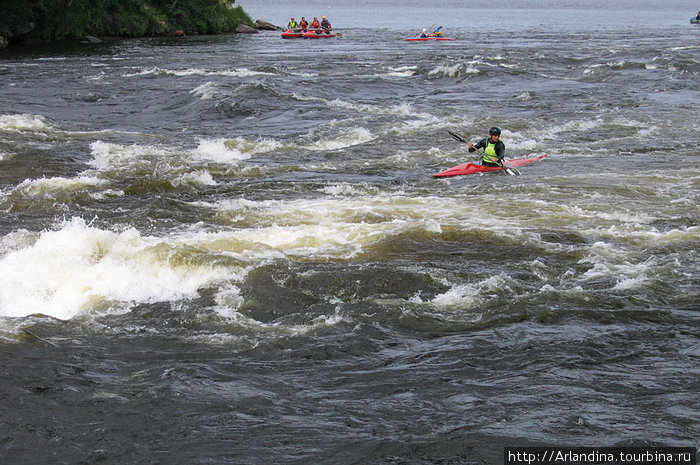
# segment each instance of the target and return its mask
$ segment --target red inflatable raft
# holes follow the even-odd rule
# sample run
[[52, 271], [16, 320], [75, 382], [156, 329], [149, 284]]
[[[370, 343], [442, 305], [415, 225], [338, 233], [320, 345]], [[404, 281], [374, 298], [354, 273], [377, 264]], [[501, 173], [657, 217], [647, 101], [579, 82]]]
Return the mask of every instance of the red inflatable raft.
[[336, 34], [333, 32], [320, 29], [314, 30], [309, 30], [303, 34], [303, 38], [310, 38], [314, 39], [325, 38], [331, 38], [336, 37]]
[[304, 31], [301, 29], [291, 29], [285, 31], [281, 33], [282, 38], [288, 39], [295, 38], [303, 38]]

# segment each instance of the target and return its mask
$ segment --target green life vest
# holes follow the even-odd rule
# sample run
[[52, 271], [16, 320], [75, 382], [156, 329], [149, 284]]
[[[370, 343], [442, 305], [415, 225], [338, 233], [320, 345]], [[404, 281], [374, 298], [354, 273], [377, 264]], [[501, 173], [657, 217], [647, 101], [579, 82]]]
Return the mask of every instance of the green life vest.
[[290, 21], [288, 28], [291, 29], [297, 28], [297, 23], [294, 21]]
[[487, 139], [486, 145], [482, 159], [484, 162], [493, 163], [498, 163], [498, 157], [495, 150], [496, 144]]

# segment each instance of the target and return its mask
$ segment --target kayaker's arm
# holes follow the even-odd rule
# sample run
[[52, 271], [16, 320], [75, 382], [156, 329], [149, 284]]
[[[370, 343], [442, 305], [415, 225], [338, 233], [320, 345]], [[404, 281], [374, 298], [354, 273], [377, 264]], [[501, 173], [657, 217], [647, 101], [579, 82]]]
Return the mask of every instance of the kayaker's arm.
[[468, 149], [469, 152], [471, 153], [477, 150], [477, 149], [484, 148], [486, 145], [486, 139], [483, 139], [480, 141], [475, 145], [474, 145], [470, 143]]
[[499, 163], [502, 163], [504, 159], [505, 155], [505, 146], [502, 142], [498, 141], [500, 142], [495, 145], [495, 151], [499, 161]]

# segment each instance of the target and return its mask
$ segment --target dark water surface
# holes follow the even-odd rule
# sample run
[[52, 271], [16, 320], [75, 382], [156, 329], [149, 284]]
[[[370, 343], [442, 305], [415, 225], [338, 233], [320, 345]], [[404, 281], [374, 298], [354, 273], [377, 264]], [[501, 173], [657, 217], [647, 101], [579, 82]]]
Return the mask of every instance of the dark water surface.
[[[0, 53], [0, 349], [1, 388], [0, 462], [10, 464], [268, 464], [501, 463], [504, 445], [650, 445], [697, 446], [700, 384], [698, 324], [700, 262], [699, 189], [700, 28], [688, 24], [695, 7], [689, 3], [622, 2], [589, 6], [566, 3], [555, 9], [513, 1], [480, 25], [463, 21], [482, 13], [450, 2], [429, 12], [457, 41], [440, 43], [403, 43], [430, 19], [420, 5], [387, 2], [330, 9], [341, 40], [282, 40], [277, 33], [110, 42], [102, 45], [18, 46]], [[521, 168], [522, 177], [491, 174], [434, 180], [429, 174], [475, 158], [446, 133], [450, 128], [477, 142], [493, 124], [501, 127], [510, 159], [548, 153], [543, 161]], [[327, 14], [319, 2], [304, 2], [291, 11], [278, 4], [247, 1], [251, 16], [281, 23], [293, 15]], [[610, 19], [632, 5], [629, 22]], [[351, 22], [364, 15], [372, 28]]]

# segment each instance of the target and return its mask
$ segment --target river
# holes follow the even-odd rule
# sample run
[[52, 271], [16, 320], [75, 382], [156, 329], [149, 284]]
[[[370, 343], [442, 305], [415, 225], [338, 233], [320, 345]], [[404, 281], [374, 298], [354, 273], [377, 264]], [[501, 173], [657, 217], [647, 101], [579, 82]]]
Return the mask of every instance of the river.
[[[343, 38], [287, 41], [271, 30], [259, 34], [139, 39], [90, 44], [17, 45], [0, 52], [0, 341], [1, 398], [0, 461], [10, 464], [430, 464], [503, 463], [503, 447], [537, 445], [640, 446], [697, 446], [699, 409], [700, 149], [700, 26], [688, 24], [698, 8], [690, 1], [505, 1], [488, 10], [479, 2], [362, 1], [343, 6], [317, 0], [297, 2], [239, 0], [251, 17], [285, 25], [290, 17], [327, 15]], [[547, 154], [546, 159], [520, 168], [521, 177], [495, 173], [436, 179], [431, 174], [477, 157], [446, 133], [453, 129], [475, 143], [493, 126], [500, 126], [508, 159]], [[414, 43], [401, 40], [438, 24], [453, 41]]]

